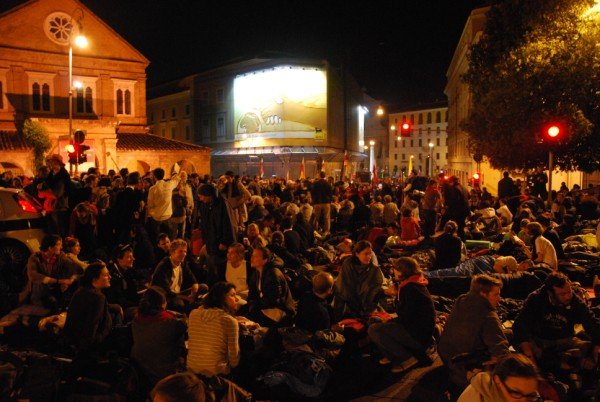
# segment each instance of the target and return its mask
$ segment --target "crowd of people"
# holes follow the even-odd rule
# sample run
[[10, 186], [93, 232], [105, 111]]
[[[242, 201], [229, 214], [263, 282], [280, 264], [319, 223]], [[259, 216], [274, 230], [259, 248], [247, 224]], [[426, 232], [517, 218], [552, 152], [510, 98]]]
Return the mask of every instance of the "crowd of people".
[[[432, 364], [438, 354], [448, 372], [447, 394], [460, 401], [491, 401], [538, 400], [548, 374], [573, 380], [596, 370], [600, 351], [600, 319], [585, 287], [592, 274], [562, 269], [562, 263], [598, 266], [600, 232], [597, 188], [561, 188], [548, 206], [544, 202], [539, 171], [532, 182], [515, 182], [506, 171], [495, 197], [484, 188], [467, 189], [456, 177], [424, 177], [413, 171], [405, 181], [385, 177], [378, 185], [343, 181], [335, 182], [322, 171], [316, 179], [288, 181], [281, 178], [239, 177], [229, 171], [217, 178], [179, 171], [167, 176], [161, 167], [144, 174], [123, 169], [102, 174], [94, 168], [77, 178], [70, 177], [60, 156], [53, 154], [32, 180], [3, 175], [0, 185], [22, 189], [39, 200], [49, 226], [39, 251], [30, 256], [26, 269], [27, 284], [18, 292], [18, 303], [39, 306], [48, 316], [67, 314], [56, 346], [73, 357], [75, 370], [91, 373], [98, 360], [115, 348], [114, 332], [126, 327], [133, 343], [127, 355], [140, 375], [137, 396], [151, 394], [155, 401], [218, 399], [217, 394], [246, 401], [260, 374], [262, 383], [271, 386], [284, 384], [296, 394], [316, 397], [326, 388], [321, 379], [345, 354], [368, 354], [395, 374]], [[523, 296], [509, 320], [497, 311], [506, 292]], [[445, 313], [439, 307], [439, 300], [458, 278], [461, 292]], [[301, 360], [310, 362], [308, 375], [297, 377]], [[296, 371], [281, 367], [280, 361], [295, 362]]]

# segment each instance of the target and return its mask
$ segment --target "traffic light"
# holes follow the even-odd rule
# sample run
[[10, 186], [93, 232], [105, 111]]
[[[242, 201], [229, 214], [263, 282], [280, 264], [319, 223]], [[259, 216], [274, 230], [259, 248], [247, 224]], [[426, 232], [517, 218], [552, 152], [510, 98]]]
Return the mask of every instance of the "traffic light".
[[542, 131], [543, 136], [546, 140], [551, 141], [555, 141], [553, 142], [559, 141], [565, 137], [566, 133], [566, 126], [561, 122], [557, 121], [553, 121], [545, 125]]
[[472, 187], [477, 188], [481, 187], [480, 186], [480, 182], [481, 176], [479, 172], [474, 172], [472, 176]]
[[410, 136], [412, 133], [412, 125], [410, 122], [404, 121], [406, 122], [402, 122], [400, 126], [400, 130], [401, 136], [406, 137]]
[[71, 142], [73, 143], [68, 144], [65, 148], [68, 154], [68, 159], [70, 164], [72, 165], [77, 164], [77, 159], [79, 144], [75, 142]]
[[78, 164], [84, 163], [87, 162], [87, 155], [85, 152], [90, 149], [90, 147], [86, 145], [79, 145], [78, 154]]

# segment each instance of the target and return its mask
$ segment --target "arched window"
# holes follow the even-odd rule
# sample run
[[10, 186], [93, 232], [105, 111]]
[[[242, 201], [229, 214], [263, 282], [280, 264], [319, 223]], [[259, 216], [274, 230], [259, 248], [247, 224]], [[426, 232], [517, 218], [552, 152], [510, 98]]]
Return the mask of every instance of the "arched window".
[[116, 94], [117, 102], [117, 114], [123, 114], [123, 91], [120, 89], [118, 89]]
[[440, 134], [441, 130], [439, 126], [436, 128], [436, 134]]
[[441, 113], [442, 112], [438, 111], [436, 113], [436, 123], [440, 123], [441, 121]]
[[431, 112], [428, 112], [427, 115], [427, 122], [428, 124], [432, 123], [432, 116]]
[[40, 111], [41, 109], [41, 97], [40, 86], [37, 82], [32, 85], [32, 100], [33, 110], [36, 111]]
[[50, 87], [48, 84], [44, 83], [42, 86], [42, 110], [45, 111], [50, 111]]
[[423, 124], [423, 114], [421, 113], [419, 113], [418, 118], [418, 124]]
[[83, 88], [77, 88], [76, 91], [76, 112], [79, 113], [83, 113], [85, 112], [84, 105], [84, 97], [83, 92], [84, 94]]
[[130, 90], [125, 90], [125, 100], [124, 98], [125, 106], [125, 114], [127, 115], [131, 115], [131, 94]]

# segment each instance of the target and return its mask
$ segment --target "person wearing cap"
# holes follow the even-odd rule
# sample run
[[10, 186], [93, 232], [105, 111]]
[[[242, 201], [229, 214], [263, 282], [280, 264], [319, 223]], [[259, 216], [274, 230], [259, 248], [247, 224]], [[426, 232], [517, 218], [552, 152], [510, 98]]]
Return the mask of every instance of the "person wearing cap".
[[45, 183], [50, 189], [56, 199], [54, 210], [49, 214], [51, 224], [49, 229], [53, 233], [64, 237], [67, 231], [69, 215], [69, 198], [71, 187], [71, 180], [63, 162], [62, 156], [58, 154], [53, 154], [48, 159], [50, 170], [45, 179]]
[[226, 254], [228, 246], [234, 242], [236, 237], [236, 228], [232, 225], [231, 212], [224, 198], [217, 196], [216, 188], [209, 184], [203, 184], [198, 191], [200, 202], [199, 214], [200, 218], [200, 226], [206, 247], [208, 268], [207, 279], [209, 284], [217, 282], [219, 278], [223, 278], [226, 261]]

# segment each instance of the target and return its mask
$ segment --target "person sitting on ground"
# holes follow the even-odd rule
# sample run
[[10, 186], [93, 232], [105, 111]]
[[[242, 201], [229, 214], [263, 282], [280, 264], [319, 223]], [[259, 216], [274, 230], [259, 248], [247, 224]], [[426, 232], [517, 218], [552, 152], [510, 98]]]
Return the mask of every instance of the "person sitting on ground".
[[401, 240], [406, 241], [415, 240], [419, 238], [421, 229], [420, 227], [419, 220], [413, 216], [411, 209], [407, 208], [403, 208], [401, 212], [402, 216], [400, 221], [401, 231]]
[[69, 306], [63, 334], [68, 344], [74, 346], [78, 354], [85, 355], [98, 352], [113, 327], [113, 319], [111, 315], [111, 309], [115, 312], [118, 319], [122, 318], [122, 310], [116, 306], [109, 306], [107, 300], [102, 291], [110, 287], [110, 274], [105, 264], [101, 262], [96, 262], [89, 265], [80, 280], [80, 286], [74, 295]]
[[227, 261], [225, 271], [225, 280], [229, 283], [235, 284], [236, 290], [236, 295], [245, 301], [248, 297], [249, 290], [248, 285], [248, 277], [250, 269], [250, 264], [245, 258], [245, 250], [243, 245], [239, 243], [233, 243], [228, 247], [227, 256]]
[[181, 312], [187, 312], [193, 307], [199, 287], [197, 281], [189, 267], [185, 258], [187, 254], [187, 243], [181, 239], [175, 239], [170, 245], [170, 255], [159, 262], [152, 277], [151, 285], [160, 287], [164, 290], [167, 296], [168, 308]]
[[345, 317], [363, 317], [367, 316], [376, 310], [378, 301], [382, 291], [383, 275], [379, 267], [373, 263], [373, 253], [371, 244], [368, 241], [362, 240], [355, 244], [352, 257], [344, 258], [340, 272], [335, 282], [334, 299], [334, 312], [336, 319], [341, 319]]
[[153, 389], [151, 393], [153, 402], [204, 402], [208, 399], [206, 398], [207, 390], [203, 381], [194, 374], [189, 372], [183, 372], [172, 374], [159, 381]]
[[128, 244], [119, 244], [114, 251], [114, 259], [107, 264], [111, 278], [111, 287], [105, 291], [109, 303], [118, 304], [125, 310], [129, 310], [127, 315], [128, 320], [133, 317], [132, 313], [134, 312], [133, 308], [137, 307], [139, 303], [137, 280], [141, 279], [135, 270], [134, 265], [135, 260], [132, 247]]
[[266, 247], [268, 243], [267, 241], [260, 233], [259, 227], [256, 223], [252, 223], [248, 225], [246, 233], [248, 236], [243, 238], [243, 244], [250, 252], [253, 248], [260, 247]]
[[275, 231], [272, 235], [272, 241], [267, 247], [270, 251], [283, 260], [284, 266], [287, 268], [297, 269], [302, 265], [303, 258], [297, 254], [292, 254], [289, 250], [285, 245], [285, 238], [283, 233], [279, 231]]
[[252, 269], [249, 275], [249, 290], [248, 303], [244, 308], [247, 317], [253, 321], [258, 323], [262, 326], [269, 327], [280, 325], [290, 321], [294, 316], [296, 312], [296, 304], [293, 298], [286, 279], [282, 272], [274, 266], [271, 253], [267, 248], [255, 248], [252, 253], [251, 260], [251, 265]]
[[[552, 365], [556, 363], [556, 367], [543, 367], [547, 369], [560, 369], [560, 363], [557, 359], [558, 353], [574, 348], [580, 349], [583, 358], [588, 358], [582, 367], [591, 369], [597, 366], [600, 350], [600, 321], [581, 298], [573, 293], [571, 282], [564, 273], [554, 272], [548, 276], [544, 285], [529, 295], [513, 324], [514, 342], [535, 364], [542, 359]], [[575, 336], [574, 326], [578, 324], [582, 325], [593, 346], [587, 350], [582, 350], [582, 340]]]
[[534, 263], [542, 263], [547, 265], [551, 270], [558, 271], [558, 261], [556, 251], [551, 242], [543, 236], [543, 226], [537, 222], [530, 222], [526, 228], [528, 233], [532, 239], [533, 247], [531, 251], [522, 241], [517, 241], [517, 245], [519, 245], [526, 256], [534, 261]]
[[141, 298], [137, 314], [132, 323], [133, 346], [131, 352], [131, 357], [146, 376], [149, 385], [153, 385], [160, 379], [179, 371], [183, 364], [184, 338], [186, 334], [187, 325], [184, 320], [176, 318], [174, 314], [166, 310], [167, 303], [164, 291], [157, 287], [149, 287]]
[[285, 247], [288, 251], [294, 255], [298, 255], [302, 254], [305, 249], [302, 245], [302, 241], [300, 235], [293, 227], [293, 219], [287, 215], [282, 221], [281, 225], [284, 237], [284, 241]]
[[384, 195], [384, 199], [383, 222], [387, 225], [393, 222], [398, 222], [398, 217], [400, 213], [397, 204], [393, 200], [391, 195]]
[[156, 261], [159, 262], [170, 255], [170, 249], [171, 241], [167, 233], [160, 233], [157, 238], [156, 249]]
[[542, 236], [550, 241], [555, 249], [558, 261], [566, 258], [564, 251], [562, 247], [562, 242], [560, 237], [558, 233], [554, 228], [555, 223], [548, 218], [542, 215], [535, 220], [542, 225], [543, 229]]
[[189, 316], [188, 331], [189, 338], [188, 343], [187, 367], [190, 371], [210, 377], [217, 375], [226, 375], [239, 364], [241, 355], [239, 341], [239, 324], [234, 315], [237, 307], [235, 285], [225, 282], [217, 282], [210, 289], [201, 307], [192, 311]]
[[445, 224], [443, 233], [437, 237], [434, 241], [435, 260], [434, 269], [442, 269], [455, 267], [459, 265], [466, 255], [466, 247], [460, 238], [457, 234], [458, 226], [455, 222], [450, 220]]
[[80, 244], [77, 238], [71, 237], [66, 237], [64, 243], [64, 250], [65, 254], [64, 256], [65, 260], [75, 268], [77, 274], [82, 274], [85, 270], [89, 264], [86, 262], [79, 260], [78, 256], [81, 250]]
[[320, 272], [312, 278], [312, 289], [300, 297], [298, 304], [298, 309], [296, 317], [296, 326], [305, 330], [311, 333], [321, 330], [327, 330], [331, 328], [332, 322], [332, 312], [329, 304], [327, 300], [333, 292], [334, 279], [331, 274], [324, 272]]
[[456, 301], [448, 318], [438, 343], [438, 350], [441, 358], [450, 371], [450, 379], [456, 386], [466, 387], [468, 383], [467, 372], [471, 364], [481, 367], [492, 358], [500, 358], [509, 353], [509, 343], [503, 330], [496, 309], [501, 299], [500, 292], [502, 285], [501, 281], [488, 275], [477, 275], [472, 278], [469, 292], [460, 296]]
[[368, 332], [370, 338], [383, 356], [379, 364], [395, 363], [392, 368], [392, 373], [400, 373], [408, 370], [419, 363], [431, 364], [431, 360], [427, 355], [426, 350], [432, 345], [435, 326], [435, 311], [432, 299], [427, 288], [428, 281], [424, 276], [416, 260], [409, 257], [401, 257], [392, 264], [394, 277], [397, 284], [386, 289], [386, 295], [397, 297], [397, 318], [387, 322], [374, 324], [369, 327]]
[[298, 213], [295, 218], [295, 222], [293, 228], [300, 236], [301, 241], [302, 249], [301, 253], [304, 254], [307, 249], [314, 247], [314, 230], [312, 226], [309, 222], [305, 220], [303, 213]]
[[460, 396], [457, 402], [502, 402], [537, 401], [541, 400], [540, 396], [537, 390], [540, 376], [536, 367], [527, 357], [521, 354], [510, 354], [499, 360], [491, 374], [484, 371], [478, 373], [470, 379], [470, 384]]
[[467, 260], [453, 268], [440, 269], [432, 271], [425, 272], [425, 276], [429, 278], [437, 278], [461, 276], [472, 276], [478, 274], [511, 273], [521, 270], [525, 270], [530, 266], [525, 264], [519, 264], [513, 256], [502, 256], [482, 255]]
[[34, 305], [50, 309], [52, 313], [57, 313], [60, 309], [68, 304], [68, 300], [65, 300], [66, 291], [74, 282], [76, 278], [76, 269], [69, 264], [61, 251], [62, 247], [62, 241], [59, 235], [46, 234], [43, 238], [40, 245], [40, 251], [32, 254], [29, 258], [27, 264], [26, 269], [28, 280], [26, 287], [26, 292], [30, 292], [30, 303]]
[[498, 216], [500, 217], [501, 221], [503, 227], [508, 226], [513, 220], [513, 215], [506, 203], [506, 199], [500, 199], [499, 202], [499, 207], [496, 211]]

